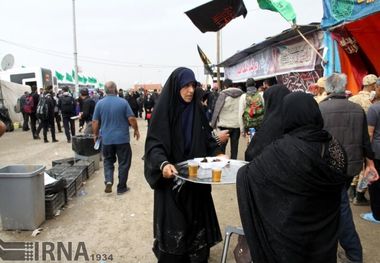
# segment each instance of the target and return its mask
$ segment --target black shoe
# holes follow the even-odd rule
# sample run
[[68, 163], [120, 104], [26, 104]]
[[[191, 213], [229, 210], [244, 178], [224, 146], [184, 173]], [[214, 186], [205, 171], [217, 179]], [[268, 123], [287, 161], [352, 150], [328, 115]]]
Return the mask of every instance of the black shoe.
[[54, 144], [56, 142], [60, 142], [58, 140], [54, 139], [52, 141]]
[[71, 139], [67, 139], [67, 143], [71, 143]]
[[111, 193], [112, 191], [112, 184], [113, 186], [112, 182], [107, 182], [106, 185], [104, 192], [107, 193]]
[[120, 195], [124, 194], [130, 190], [130, 189], [128, 186], [127, 188], [121, 191], [118, 190], [117, 193], [117, 195]]
[[48, 143], [50, 142], [46, 139], [44, 139], [44, 143]]
[[34, 138], [32, 139], [38, 140], [42, 139], [37, 135], [32, 137]]

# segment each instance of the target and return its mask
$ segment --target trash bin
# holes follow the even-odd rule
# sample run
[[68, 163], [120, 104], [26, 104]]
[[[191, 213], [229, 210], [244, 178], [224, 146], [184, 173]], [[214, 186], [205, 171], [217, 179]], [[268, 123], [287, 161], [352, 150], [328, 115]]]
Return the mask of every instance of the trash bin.
[[0, 168], [0, 213], [3, 230], [33, 230], [39, 227], [45, 220], [45, 199], [44, 178], [43, 174], [45, 167], [41, 165], [11, 165]]
[[93, 136], [91, 135], [78, 135], [72, 137], [72, 149], [76, 154], [84, 156], [92, 156], [97, 154], [101, 151], [94, 149], [94, 143]]

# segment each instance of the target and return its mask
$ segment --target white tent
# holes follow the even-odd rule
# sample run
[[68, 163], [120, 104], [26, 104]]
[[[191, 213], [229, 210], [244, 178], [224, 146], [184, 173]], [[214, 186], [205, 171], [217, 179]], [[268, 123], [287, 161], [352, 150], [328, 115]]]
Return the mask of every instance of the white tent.
[[[0, 80], [0, 103], [3, 98], [4, 105], [8, 110], [12, 122], [21, 122], [22, 124], [23, 119], [21, 113], [16, 113], [14, 109], [14, 107], [17, 103], [17, 99], [23, 95], [25, 91], [31, 91], [31, 88], [28, 86], [10, 82], [2, 80]], [[2, 98], [1, 97], [2, 94]]]

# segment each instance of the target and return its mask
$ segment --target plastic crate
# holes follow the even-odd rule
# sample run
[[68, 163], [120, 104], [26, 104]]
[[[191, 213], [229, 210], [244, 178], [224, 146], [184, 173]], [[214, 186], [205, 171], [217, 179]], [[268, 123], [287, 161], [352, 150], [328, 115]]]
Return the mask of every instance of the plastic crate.
[[65, 186], [64, 193], [65, 199], [65, 203], [68, 203], [69, 199], [73, 197], [76, 193], [76, 182], [75, 178], [65, 178], [66, 185]]
[[61, 165], [57, 165], [48, 170], [46, 170], [46, 173], [50, 175], [52, 177], [56, 179], [59, 178], [61, 178], [62, 173], [69, 167], [65, 165], [63, 165], [59, 164]]
[[45, 210], [46, 218], [49, 219], [54, 218], [55, 214], [64, 206], [65, 202], [65, 196], [64, 191], [62, 191], [60, 192], [55, 194], [47, 195], [45, 197]]
[[60, 164], [64, 164], [66, 166], [72, 166], [75, 162], [76, 161], [75, 158], [71, 157], [69, 158], [67, 158], [55, 160], [52, 161], [52, 165], [53, 167]]
[[77, 167], [85, 167], [86, 169], [86, 177], [87, 179], [91, 177], [94, 174], [95, 170], [95, 161], [93, 160], [79, 160], [72, 166]]
[[[87, 180], [87, 168], [82, 166], [73, 166], [68, 168], [67, 168], [64, 173], [66, 175], [71, 177], [71, 175], [80, 177], [79, 179], [80, 183], [81, 183]], [[80, 187], [76, 188], [79, 189]], [[68, 175], [69, 173], [70, 175]]]

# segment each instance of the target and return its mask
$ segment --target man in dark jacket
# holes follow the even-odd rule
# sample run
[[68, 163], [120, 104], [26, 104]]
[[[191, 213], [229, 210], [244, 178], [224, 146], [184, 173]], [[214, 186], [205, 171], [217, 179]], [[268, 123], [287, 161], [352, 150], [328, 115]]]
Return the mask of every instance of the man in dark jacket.
[[352, 214], [347, 193], [347, 190], [354, 176], [360, 173], [362, 169], [364, 160], [367, 167], [375, 167], [373, 162], [374, 154], [371, 148], [368, 132], [366, 116], [362, 108], [358, 105], [347, 100], [345, 94], [345, 90], [347, 82], [347, 78], [345, 74], [339, 74], [335, 73], [326, 79], [326, 90], [328, 94], [327, 98], [321, 101], [319, 105], [324, 121], [324, 128], [342, 144], [346, 152], [348, 161], [347, 170], [347, 180], [346, 185], [342, 192], [339, 238], [340, 245], [345, 251], [345, 255], [338, 255], [342, 258], [346, 257], [345, 262], [363, 262], [362, 249], [361, 243], [352, 218]]
[[58, 142], [55, 135], [54, 111], [55, 105], [56, 103], [53, 97], [52, 92], [53, 94], [52, 87], [48, 86], [43, 97], [40, 98], [40, 100], [44, 100], [47, 105], [47, 111], [46, 116], [40, 117], [40, 122], [39, 126], [37, 130], [37, 137], [39, 137], [39, 132], [40, 134], [41, 129], [43, 129], [44, 142], [47, 143], [49, 142], [47, 138], [47, 134], [49, 127], [50, 127], [52, 139], [52, 142]]
[[139, 107], [137, 100], [139, 98], [139, 94], [137, 92], [133, 91], [131, 91], [125, 98], [128, 102], [136, 118], [138, 117], [138, 113]]
[[[20, 110], [22, 114], [23, 118], [23, 123], [22, 127], [23, 131], [29, 131], [29, 114], [32, 112], [29, 112], [29, 113], [24, 110], [24, 106], [27, 102], [27, 99], [30, 95], [30, 93], [26, 91], [25, 91], [23, 95], [20, 98]], [[31, 107], [30, 111], [32, 111], [34, 109]], [[29, 97], [32, 98], [33, 101], [33, 97]]]
[[83, 88], [80, 92], [80, 98], [82, 101], [82, 111], [80, 115], [80, 119], [83, 120], [86, 125], [84, 132], [84, 134], [89, 134], [87, 135], [93, 134], [92, 123], [92, 119], [95, 107], [95, 101], [89, 96], [89, 92], [87, 88]]
[[29, 114], [31, 127], [33, 138], [34, 139], [40, 139], [38, 135], [37, 134], [36, 124], [37, 120], [36, 112], [38, 103], [39, 101], [39, 95], [37, 92], [37, 88], [36, 86], [32, 86], [31, 89], [31, 94], [30, 94], [33, 98], [33, 103], [32, 112]]
[[64, 128], [66, 137], [68, 143], [71, 143], [71, 136], [75, 136], [75, 122], [71, 117], [75, 116], [75, 101], [71, 94], [69, 92], [69, 88], [66, 86], [62, 88], [63, 93], [59, 98], [58, 104], [58, 108], [60, 109], [62, 115]]

